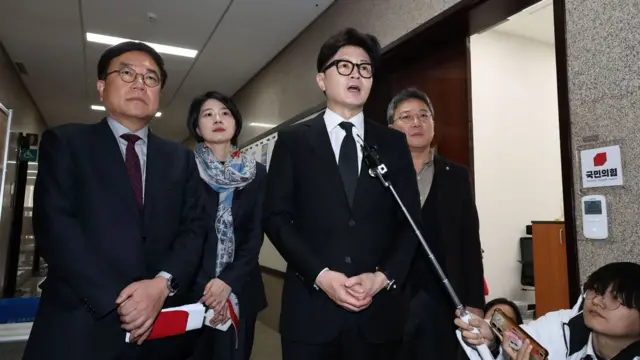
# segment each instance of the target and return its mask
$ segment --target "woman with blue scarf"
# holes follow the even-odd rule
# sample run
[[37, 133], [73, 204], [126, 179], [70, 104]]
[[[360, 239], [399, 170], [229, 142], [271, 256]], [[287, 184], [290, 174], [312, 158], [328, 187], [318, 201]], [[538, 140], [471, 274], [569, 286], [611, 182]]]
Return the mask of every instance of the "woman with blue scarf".
[[191, 134], [198, 142], [194, 151], [201, 178], [208, 184], [207, 202], [208, 232], [204, 250], [201, 270], [197, 278], [194, 290], [203, 296], [199, 300], [216, 314], [209, 321], [211, 326], [204, 326], [197, 337], [193, 358], [205, 360], [246, 360], [250, 358], [257, 314], [266, 307], [266, 297], [258, 263], [258, 258], [263, 239], [261, 222], [263, 198], [266, 181], [266, 167], [238, 151], [237, 139], [242, 127], [242, 118], [235, 104], [227, 97], [217, 92], [208, 92], [193, 100], [189, 110], [188, 127]]

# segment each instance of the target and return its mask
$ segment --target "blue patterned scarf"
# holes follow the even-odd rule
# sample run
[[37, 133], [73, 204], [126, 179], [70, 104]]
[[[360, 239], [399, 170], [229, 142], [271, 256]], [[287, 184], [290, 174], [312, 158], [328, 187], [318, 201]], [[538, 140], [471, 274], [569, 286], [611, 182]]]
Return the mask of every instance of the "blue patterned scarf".
[[198, 143], [194, 151], [201, 178], [219, 194], [219, 203], [215, 223], [215, 227], [218, 239], [216, 270], [217, 277], [225, 266], [234, 261], [235, 243], [232, 212], [233, 194], [236, 189], [241, 189], [251, 182], [256, 177], [256, 160], [240, 153], [234, 146], [231, 150], [224, 164], [217, 160], [213, 152], [203, 143]]

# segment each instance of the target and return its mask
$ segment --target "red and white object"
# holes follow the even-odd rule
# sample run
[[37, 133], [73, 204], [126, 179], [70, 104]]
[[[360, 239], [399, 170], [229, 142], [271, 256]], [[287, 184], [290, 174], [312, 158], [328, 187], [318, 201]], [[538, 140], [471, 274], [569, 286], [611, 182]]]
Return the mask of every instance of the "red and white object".
[[[229, 307], [229, 311], [230, 319], [226, 322], [218, 325], [214, 328], [221, 331], [227, 331], [229, 327], [233, 326], [236, 337], [236, 349], [238, 346], [239, 318], [239, 304], [237, 298], [234, 294], [232, 294], [227, 301], [227, 306]], [[204, 325], [211, 327], [210, 321], [214, 315], [214, 311], [210, 308], [205, 315]]]
[[[157, 318], [154, 324], [151, 332], [147, 339], [148, 340], [163, 338], [183, 334], [191, 330], [200, 329], [203, 324], [206, 308], [200, 303], [196, 303], [177, 307], [163, 309]], [[130, 334], [128, 331], [125, 338], [125, 342], [130, 342]]]

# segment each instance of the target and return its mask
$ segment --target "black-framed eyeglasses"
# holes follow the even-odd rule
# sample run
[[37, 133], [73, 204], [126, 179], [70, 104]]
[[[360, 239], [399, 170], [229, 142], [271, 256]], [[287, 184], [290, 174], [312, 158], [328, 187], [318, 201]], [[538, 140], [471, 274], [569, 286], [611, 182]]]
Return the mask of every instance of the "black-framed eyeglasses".
[[591, 301], [595, 300], [599, 296], [601, 299], [602, 305], [606, 310], [613, 311], [618, 309], [622, 305], [622, 301], [614, 296], [612, 294], [610, 291], [605, 292], [605, 294], [599, 294], [594, 290], [587, 290], [584, 295], [586, 300]]
[[152, 71], [147, 72], [143, 74], [137, 73], [133, 68], [129, 67], [124, 67], [120, 69], [112, 71], [106, 74], [105, 78], [114, 73], [118, 73], [120, 77], [123, 81], [127, 83], [131, 83], [135, 81], [139, 76], [141, 76], [145, 85], [150, 88], [157, 87], [161, 82], [160, 76], [156, 72]]
[[337, 71], [340, 75], [347, 76], [351, 75], [356, 67], [360, 76], [367, 79], [373, 77], [373, 69], [372, 64], [368, 63], [355, 63], [348, 60], [342, 59], [338, 59], [331, 62], [325, 66], [322, 72], [325, 72], [332, 67], [335, 66]]

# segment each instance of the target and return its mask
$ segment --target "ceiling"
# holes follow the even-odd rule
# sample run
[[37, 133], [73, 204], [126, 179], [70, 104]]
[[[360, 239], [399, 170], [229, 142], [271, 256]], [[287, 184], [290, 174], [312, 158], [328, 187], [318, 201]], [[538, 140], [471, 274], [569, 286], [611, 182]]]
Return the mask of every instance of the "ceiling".
[[[104, 116], [104, 112], [91, 110], [91, 105], [100, 105], [96, 89], [96, 67], [99, 56], [109, 46], [85, 41], [88, 32], [198, 50], [196, 59], [162, 54], [168, 74], [168, 82], [163, 92], [160, 109], [162, 116], [153, 120], [154, 132], [179, 142], [188, 136], [185, 125], [186, 114], [191, 98], [206, 91], [215, 90], [231, 95], [237, 91], [317, 17], [332, 4], [333, 0], [124, 0], [56, 0], [54, 7], [49, 0], [8, 0], [0, 2], [0, 41], [13, 61], [23, 63], [28, 75], [20, 74], [49, 127], [71, 122], [92, 123]], [[154, 22], [148, 19], [148, 13], [156, 14]]]
[[554, 29], [553, 4], [551, 0], [544, 0], [526, 9], [511, 17], [506, 21], [492, 29], [493, 30], [504, 32], [514, 35], [526, 37], [531, 39], [550, 44], [554, 44]]

